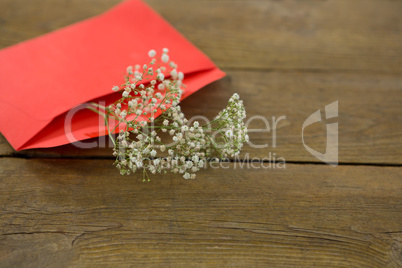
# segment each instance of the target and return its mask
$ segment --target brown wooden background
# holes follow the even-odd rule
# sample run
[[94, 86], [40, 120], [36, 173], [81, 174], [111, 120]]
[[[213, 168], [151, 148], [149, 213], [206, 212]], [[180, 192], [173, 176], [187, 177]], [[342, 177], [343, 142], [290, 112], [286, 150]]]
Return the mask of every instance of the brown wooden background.
[[[237, 162], [226, 163], [228, 168], [202, 170], [193, 182], [174, 175], [154, 177], [150, 183], [142, 183], [141, 174], [123, 178], [114, 167], [110, 149], [79, 149], [71, 145], [54, 148], [15, 152], [4, 138], [0, 137], [0, 267], [41, 267], [136, 266], [144, 265], [168, 267], [193, 266], [325, 266], [356, 267], [402, 267], [402, 2], [387, 0], [308, 0], [270, 1], [149, 0], [145, 1], [227, 72], [227, 77], [206, 87], [183, 102], [183, 109], [188, 116], [197, 115], [214, 116], [234, 92], [238, 92], [244, 100], [249, 115], [286, 116], [277, 128], [277, 147], [260, 149], [246, 147], [241, 157], [263, 158], [270, 152], [287, 159], [286, 169], [241, 168]], [[119, 0], [0, 0], [0, 48], [6, 47], [101, 13], [116, 4]], [[310, 114], [335, 100], [339, 100], [339, 166], [334, 168], [320, 162], [304, 149], [301, 139], [302, 124]], [[325, 123], [310, 127], [305, 133], [307, 144], [317, 150], [325, 151]], [[272, 133], [254, 133], [250, 137], [255, 144], [271, 143]], [[252, 128], [262, 127], [256, 121]]]

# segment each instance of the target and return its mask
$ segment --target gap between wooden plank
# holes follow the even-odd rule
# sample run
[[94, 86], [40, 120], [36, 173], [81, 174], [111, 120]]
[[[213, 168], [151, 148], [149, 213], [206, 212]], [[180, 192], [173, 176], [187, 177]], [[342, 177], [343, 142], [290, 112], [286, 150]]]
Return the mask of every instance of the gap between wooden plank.
[[[71, 159], [94, 160], [115, 160], [116, 158], [112, 156], [100, 155], [96, 156], [96, 155], [91, 156], [89, 155], [63, 155], [59, 156], [43, 154], [27, 154], [15, 152], [9, 155], [0, 155], [0, 158], [7, 158], [12, 157], [10, 158], [31, 159], [55, 159], [66, 160]], [[352, 163], [344, 162], [338, 162], [337, 165], [342, 166], [365, 166], [388, 167], [402, 167], [402, 164], [378, 163], [366, 163], [362, 162], [358, 163], [350, 162]], [[220, 162], [227, 163], [279, 163], [277, 162], [264, 160], [260, 161], [245, 160], [241, 159], [241, 160], [229, 158]], [[285, 164], [306, 165], [329, 165], [323, 162], [303, 161], [305, 162], [299, 161], [286, 161]], [[164, 159], [161, 156], [160, 159]]]

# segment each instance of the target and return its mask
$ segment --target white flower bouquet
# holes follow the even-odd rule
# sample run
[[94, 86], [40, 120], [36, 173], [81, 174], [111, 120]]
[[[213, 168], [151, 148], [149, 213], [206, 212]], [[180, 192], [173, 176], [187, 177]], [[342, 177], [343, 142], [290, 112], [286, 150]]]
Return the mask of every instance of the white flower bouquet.
[[[108, 129], [114, 145], [115, 164], [122, 175], [128, 175], [142, 169], [144, 182], [150, 180], [149, 174], [172, 172], [182, 174], [185, 179], [194, 179], [196, 173], [209, 161], [219, 161], [239, 154], [244, 142], [248, 141], [247, 129], [244, 123], [246, 115], [243, 103], [238, 94], [234, 94], [229, 100], [227, 106], [211, 121], [206, 122], [190, 121], [183, 114], [179, 105], [182, 93], [185, 86], [182, 82], [184, 78], [183, 73], [178, 71], [178, 66], [169, 58], [168, 49], [164, 48], [159, 58], [154, 50], [150, 50], [148, 54], [151, 59], [148, 65], [128, 66], [124, 83], [119, 86], [113, 86], [113, 91], [121, 91], [121, 99], [106, 107], [97, 107], [104, 108], [105, 123], [112, 117], [118, 122], [114, 129]], [[111, 134], [119, 130], [115, 139]], [[99, 113], [99, 110], [91, 108], [95, 111]]]

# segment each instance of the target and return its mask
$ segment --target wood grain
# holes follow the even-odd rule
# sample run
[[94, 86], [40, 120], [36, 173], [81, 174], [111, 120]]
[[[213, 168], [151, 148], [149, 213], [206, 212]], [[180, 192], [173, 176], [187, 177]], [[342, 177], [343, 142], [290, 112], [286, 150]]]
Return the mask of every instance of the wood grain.
[[82, 1], [78, 0], [33, 0], [28, 2], [24, 0], [0, 0], [0, 47], [3, 48], [41, 35], [100, 14], [121, 1], [119, 0], [86, 0]]
[[400, 197], [402, 193], [401, 169], [394, 167], [356, 167], [342, 166], [335, 168], [319, 165], [286, 165], [286, 169], [272, 168], [258, 168], [246, 165], [241, 168], [238, 163], [224, 163], [221, 168], [209, 168], [201, 171], [196, 180], [187, 180], [175, 175], [160, 177], [154, 176], [150, 183], [142, 183], [141, 174], [125, 177], [118, 175], [110, 160], [64, 160], [3, 158], [0, 173], [0, 204], [2, 212], [0, 216], [0, 262], [2, 267], [41, 266], [53, 266], [57, 264], [76, 267], [100, 265], [113, 266], [147, 265], [170, 266], [183, 266], [188, 264], [196, 266], [261, 266], [270, 265], [279, 266], [302, 265], [306, 266], [393, 267], [402, 266], [402, 203]]
[[147, 0], [151, 5], [180, 31], [222, 67], [234, 69], [264, 69], [329, 71], [392, 72], [401, 73], [402, 69], [402, 19], [400, 15], [402, 8], [402, 1], [363, 0], [357, 1], [339, 0], [317, 1], [264, 1], [185, 1], [181, 0], [171, 1]]
[[[112, 164], [110, 148], [82, 149], [69, 145], [48, 149], [40, 149], [15, 152], [0, 134], [0, 267], [127, 267], [140, 266], [185, 267], [194, 266], [287, 267], [291, 266], [372, 267], [402, 267], [402, 125], [402, 45], [402, 2], [389, 0], [339, 0], [273, 1], [145, 0], [160, 14], [226, 71], [229, 76], [206, 87], [184, 101], [182, 107], [187, 116], [203, 115], [210, 118], [225, 106], [228, 98], [236, 91], [244, 100], [249, 118], [258, 115], [265, 117], [286, 116], [278, 125], [276, 147], [272, 143], [272, 131], [250, 134], [253, 144], [269, 144], [266, 148], [258, 149], [246, 146], [240, 158], [247, 162], [222, 163], [219, 169], [211, 167], [199, 172], [197, 179], [188, 181], [177, 175], [153, 176], [151, 183], [143, 183], [141, 174], [127, 177], [120, 176]], [[99, 14], [116, 4], [119, 0], [27, 0], [0, 0], [0, 49]], [[302, 124], [310, 114], [335, 101], [339, 101], [339, 117], [309, 126], [304, 132], [307, 145], [318, 151], [325, 152], [327, 123], [339, 122], [339, 167], [323, 165], [306, 151], [301, 140]], [[287, 160], [285, 169], [261, 160], [270, 153]], [[263, 128], [262, 121], [252, 121], [249, 128]]]
[[[155, 0], [147, 0], [148, 3], [175, 27], [214, 60], [220, 67], [236, 69], [259, 69], [341, 71], [388, 73], [402, 73], [402, 18], [400, 14], [402, 10], [402, 2], [387, 0], [361, 0], [351, 1], [347, 0], [267, 1], [263, 0], [247, 1], [198, 1], [176, 0], [171, 1]], [[1, 0], [0, 5], [0, 47], [5, 47], [98, 14], [119, 2], [118, 0], [53, 1], [31, 0], [28, 6], [24, 0]]]
[[[222, 109], [227, 105], [227, 101], [234, 92], [239, 93], [245, 104], [248, 118], [250, 131], [251, 143], [243, 148], [243, 153], [240, 158], [264, 158], [274, 154], [288, 161], [311, 162], [321, 162], [316, 159], [304, 148], [302, 140], [302, 127], [305, 120], [314, 112], [321, 108], [323, 115], [325, 105], [339, 100], [339, 117], [312, 125], [304, 130], [306, 144], [317, 151], [325, 152], [326, 140], [326, 123], [339, 122], [339, 162], [345, 163], [402, 164], [402, 125], [397, 123], [402, 121], [402, 78], [394, 75], [376, 75], [320, 73], [248, 71], [229, 71], [227, 77], [206, 87], [182, 102], [183, 110], [188, 118], [201, 115], [211, 119]], [[77, 148], [72, 145], [57, 148], [21, 151], [18, 155], [32, 157], [111, 157], [111, 148], [85, 150]], [[287, 118], [278, 122], [276, 131], [275, 148], [274, 143], [273, 116], [277, 119], [283, 115]], [[3, 155], [12, 154], [12, 149], [3, 141], [0, 145]], [[255, 132], [266, 129], [264, 122], [254, 116], [261, 116], [268, 119], [270, 132]], [[254, 145], [267, 147], [259, 148]]]

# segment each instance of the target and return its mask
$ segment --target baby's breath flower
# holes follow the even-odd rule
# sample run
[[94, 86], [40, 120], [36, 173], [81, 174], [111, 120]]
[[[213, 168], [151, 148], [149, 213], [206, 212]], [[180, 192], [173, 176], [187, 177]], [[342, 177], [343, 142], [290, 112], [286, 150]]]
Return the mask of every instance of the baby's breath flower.
[[183, 72], [179, 72], [178, 74], [178, 78], [179, 80], [183, 80], [184, 79], [184, 75]]
[[[162, 52], [160, 59], [156, 58], [156, 50], [149, 50], [148, 55], [151, 59], [149, 64], [142, 64], [143, 72], [139, 71], [141, 66], [137, 64], [133, 67], [127, 67], [124, 84], [112, 87], [113, 92], [123, 89], [122, 98], [114, 104], [107, 106], [107, 114], [116, 117], [119, 122], [127, 126], [127, 130], [122, 130], [114, 141], [115, 146], [113, 154], [116, 158], [115, 164], [122, 174], [127, 175], [141, 169], [145, 177], [149, 180], [148, 173], [156, 174], [169, 171], [173, 173], [183, 174], [184, 179], [194, 179], [196, 173], [210, 160], [217, 161], [238, 155], [244, 142], [248, 142], [249, 138], [244, 121], [246, 115], [243, 103], [240, 99], [238, 94], [234, 94], [229, 100], [227, 107], [221, 111], [214, 120], [202, 125], [197, 120], [191, 125], [184, 115], [179, 105], [182, 94], [182, 81], [185, 75], [177, 69], [177, 64], [171, 61], [168, 54], [169, 50], [165, 48]], [[168, 132], [169, 136], [163, 137], [160, 132]], [[160, 118], [155, 116], [161, 112]], [[148, 67], [156, 63], [154, 67]], [[161, 155], [158, 157], [159, 150]]]
[[160, 90], [164, 90], [165, 89], [165, 85], [162, 83], [161, 82], [158, 86], [159, 91]]
[[164, 53], [161, 58], [162, 62], [167, 63], [169, 60], [169, 56], [165, 53]]
[[152, 50], [149, 51], [148, 54], [149, 57], [152, 58], [156, 56], [156, 51], [152, 49]]
[[133, 72], [133, 67], [132, 66], [128, 66], [126, 70], [128, 74], [132, 74]]
[[165, 77], [163, 73], [159, 73], [157, 76], [157, 79], [161, 81], [163, 81]]
[[170, 73], [172, 77], [177, 77], [178, 74], [176, 69], [173, 69]]
[[120, 114], [120, 117], [124, 119], [127, 115], [127, 112], [126, 111], [122, 111]]

